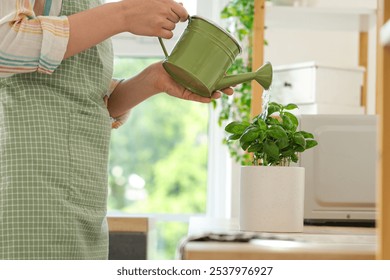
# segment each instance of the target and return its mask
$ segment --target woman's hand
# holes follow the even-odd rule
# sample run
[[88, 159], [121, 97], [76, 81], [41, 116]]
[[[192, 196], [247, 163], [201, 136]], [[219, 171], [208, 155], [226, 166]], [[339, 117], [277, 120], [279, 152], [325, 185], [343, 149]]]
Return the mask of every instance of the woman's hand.
[[158, 93], [165, 92], [170, 95], [177, 98], [204, 103], [209, 103], [214, 99], [220, 98], [222, 94], [233, 95], [233, 88], [228, 88], [214, 92], [211, 97], [203, 97], [188, 90], [174, 81], [165, 70], [162, 65], [162, 61], [149, 66], [137, 75], [122, 82], [117, 86], [109, 98], [107, 106], [111, 116], [115, 118], [124, 114], [129, 110], [145, 100]]
[[211, 97], [207, 97], [201, 96], [186, 89], [182, 86], [173, 80], [169, 74], [164, 69], [161, 62], [159, 62], [150, 66], [151, 74], [156, 77], [151, 79], [154, 81], [154, 86], [157, 92], [165, 92], [170, 95], [177, 98], [199, 102], [204, 103], [208, 103], [215, 99], [220, 98], [222, 94], [232, 95], [234, 91], [231, 87], [214, 92]]
[[187, 20], [189, 15], [183, 5], [172, 0], [121, 0], [122, 8], [122, 14], [124, 25], [124, 31], [130, 32], [137, 35], [152, 36], [160, 37], [168, 39], [172, 38], [173, 35], [172, 30], [174, 30], [176, 25], [180, 20], [182, 22]]
[[117, 2], [107, 3], [91, 9], [87, 10], [68, 16], [70, 35], [66, 52], [63, 58], [68, 58], [101, 42], [112, 36], [122, 32], [130, 32], [138, 35], [162, 37], [168, 39], [173, 36], [172, 31], [178, 22], [187, 20], [188, 14], [184, 7], [180, 4], [172, 0], [124, 0]]

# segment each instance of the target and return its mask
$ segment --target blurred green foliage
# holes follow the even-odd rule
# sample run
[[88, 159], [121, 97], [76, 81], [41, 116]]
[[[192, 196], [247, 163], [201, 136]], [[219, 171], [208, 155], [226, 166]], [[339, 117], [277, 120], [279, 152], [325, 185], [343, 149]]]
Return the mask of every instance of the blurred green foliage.
[[[176, 99], [165, 94], [159, 94], [147, 100], [135, 107], [126, 123], [118, 129], [112, 131], [109, 165], [109, 189], [110, 193], [108, 204], [109, 210], [130, 213], [188, 214], [195, 213], [204, 213], [206, 208], [207, 162], [207, 131], [209, 106], [203, 104]], [[158, 251], [155, 256], [160, 259], [168, 259], [173, 258], [178, 242], [186, 233], [187, 227], [186, 223], [161, 223], [158, 229]], [[116, 58], [114, 77], [121, 78], [131, 77], [158, 59]]]
[[[226, 74], [234, 74], [252, 72], [252, 41], [253, 31], [254, 9], [254, 0], [231, 0], [224, 8], [221, 12], [221, 18], [224, 19], [228, 31], [239, 40], [243, 50], [242, 54], [237, 58]], [[224, 96], [218, 101], [221, 109], [218, 122], [221, 127], [228, 121], [250, 121], [250, 110], [252, 97], [251, 94], [251, 83], [247, 82], [235, 87], [235, 93], [232, 97]], [[242, 152], [241, 148], [237, 142], [224, 140], [222, 141], [228, 147], [231, 157], [236, 161], [243, 165], [250, 165], [251, 161], [250, 155]], [[217, 107], [216, 101], [213, 107]]]

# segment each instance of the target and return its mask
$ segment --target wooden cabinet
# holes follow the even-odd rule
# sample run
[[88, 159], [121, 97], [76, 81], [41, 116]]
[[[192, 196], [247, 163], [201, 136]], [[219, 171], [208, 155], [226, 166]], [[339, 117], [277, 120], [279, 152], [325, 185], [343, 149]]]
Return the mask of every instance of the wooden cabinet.
[[379, 176], [379, 185], [378, 206], [379, 212], [378, 219], [379, 233], [378, 259], [390, 259], [390, 176], [389, 170], [390, 170], [390, 99], [390, 39], [389, 23], [390, 21], [390, 2], [386, 0], [378, 0], [378, 30], [382, 33], [378, 37], [377, 60], [377, 109], [380, 121], [380, 138], [379, 145], [380, 149]]

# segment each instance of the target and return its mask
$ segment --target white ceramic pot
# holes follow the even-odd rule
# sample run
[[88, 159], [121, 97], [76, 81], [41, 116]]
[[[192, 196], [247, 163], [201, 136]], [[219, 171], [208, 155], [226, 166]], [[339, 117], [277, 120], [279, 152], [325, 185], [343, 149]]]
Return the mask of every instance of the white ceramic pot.
[[240, 193], [240, 231], [247, 231], [272, 232], [303, 232], [304, 197], [304, 191], [305, 171], [303, 167], [256, 166], [241, 166]]

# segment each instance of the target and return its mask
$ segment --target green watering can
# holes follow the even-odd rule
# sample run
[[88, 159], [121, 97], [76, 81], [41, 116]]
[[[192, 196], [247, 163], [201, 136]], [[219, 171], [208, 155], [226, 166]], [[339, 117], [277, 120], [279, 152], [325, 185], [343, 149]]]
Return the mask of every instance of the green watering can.
[[225, 73], [234, 61], [237, 56], [242, 50], [239, 44], [230, 34], [214, 23], [199, 16], [193, 16], [189, 18], [189, 22], [187, 27], [175, 45], [169, 56], [164, 45], [160, 37], [159, 41], [166, 57], [163, 63], [163, 67], [175, 81], [193, 92], [206, 97], [210, 97], [215, 90], [219, 90], [255, 79], [266, 91], [270, 87], [272, 80], [272, 65], [268, 62], [254, 72], [226, 76]]

